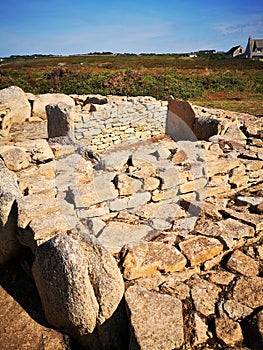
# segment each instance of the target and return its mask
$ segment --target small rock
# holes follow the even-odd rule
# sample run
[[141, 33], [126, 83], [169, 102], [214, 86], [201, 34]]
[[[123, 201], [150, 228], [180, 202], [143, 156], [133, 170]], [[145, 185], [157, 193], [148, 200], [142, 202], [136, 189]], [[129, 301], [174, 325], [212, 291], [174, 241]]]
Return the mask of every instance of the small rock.
[[3, 159], [7, 168], [10, 170], [16, 171], [27, 168], [28, 167], [30, 163], [29, 162], [30, 158], [21, 148], [12, 146], [1, 147], [3, 148], [0, 152], [0, 155]]
[[130, 280], [141, 277], [150, 276], [159, 271], [168, 272], [180, 271], [185, 268], [186, 263], [186, 259], [177, 249], [170, 245], [159, 242], [150, 242], [148, 243], [143, 243], [136, 245], [126, 246], [124, 249], [126, 253], [124, 258], [123, 265], [124, 270], [123, 272], [124, 278]]
[[199, 279], [197, 279], [197, 282], [192, 282], [194, 283], [191, 289], [191, 295], [193, 299], [196, 310], [201, 313], [205, 316], [209, 316], [214, 314], [215, 312], [215, 305], [218, 300], [221, 289], [217, 286], [205, 280]]
[[238, 322], [236, 322], [224, 316], [215, 319], [215, 323], [216, 333], [217, 337], [226, 344], [226, 345], [235, 347], [236, 346], [241, 345], [243, 341], [243, 337], [242, 330]]
[[259, 272], [258, 264], [255, 262], [256, 261], [239, 250], [235, 250], [229, 259], [226, 266], [231, 270], [234, 272], [238, 272], [246, 276], [257, 276]]
[[117, 185], [120, 193], [120, 195], [131, 195], [139, 191], [142, 187], [142, 183], [140, 180], [136, 179], [133, 178], [125, 174], [120, 174], [122, 175], [118, 175], [117, 181]]
[[263, 279], [259, 277], [245, 277], [241, 276], [237, 281], [233, 291], [232, 296], [234, 300], [249, 307], [254, 309], [263, 306]]
[[223, 250], [223, 246], [217, 239], [200, 236], [194, 237], [180, 243], [179, 245], [182, 252], [186, 257], [190, 260], [191, 266], [195, 266], [205, 262], [207, 260], [219, 254]]
[[208, 327], [201, 317], [199, 317], [197, 313], [194, 314], [195, 328], [195, 332], [194, 345], [197, 346], [201, 344], [203, 344], [209, 339], [208, 332]]
[[222, 285], [227, 285], [231, 283], [235, 277], [236, 276], [232, 273], [225, 271], [217, 271], [219, 272], [211, 273], [208, 280], [214, 283]]
[[138, 224], [140, 225], [134, 225], [120, 222], [111, 221], [107, 225], [103, 230], [98, 238], [102, 245], [103, 245], [113, 253], [118, 253], [122, 248], [126, 244], [133, 243], [137, 243], [142, 241], [146, 239], [148, 235], [151, 231], [151, 228], [147, 225]]
[[236, 321], [241, 321], [246, 317], [250, 315], [253, 311], [253, 309], [247, 306], [237, 302], [233, 300], [228, 300], [224, 302], [223, 307], [224, 310], [230, 318]]
[[125, 294], [125, 298], [130, 315], [130, 320], [132, 332], [133, 332], [130, 346], [131, 350], [136, 342], [141, 350], [145, 350], [149, 349], [154, 350], [162, 349], [169, 350], [178, 349], [182, 346], [184, 339], [182, 307], [181, 301], [171, 296], [148, 291], [147, 289], [140, 287], [135, 286], [128, 288]]

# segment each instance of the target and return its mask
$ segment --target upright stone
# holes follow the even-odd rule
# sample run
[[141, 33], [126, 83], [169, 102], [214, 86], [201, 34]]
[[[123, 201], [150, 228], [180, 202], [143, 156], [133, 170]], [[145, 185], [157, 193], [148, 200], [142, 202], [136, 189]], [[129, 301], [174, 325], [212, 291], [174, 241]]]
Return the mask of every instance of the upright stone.
[[63, 102], [61, 102], [56, 105], [46, 105], [47, 120], [48, 136], [50, 138], [62, 136], [67, 136], [74, 141], [74, 124], [75, 112], [74, 107], [68, 105]]

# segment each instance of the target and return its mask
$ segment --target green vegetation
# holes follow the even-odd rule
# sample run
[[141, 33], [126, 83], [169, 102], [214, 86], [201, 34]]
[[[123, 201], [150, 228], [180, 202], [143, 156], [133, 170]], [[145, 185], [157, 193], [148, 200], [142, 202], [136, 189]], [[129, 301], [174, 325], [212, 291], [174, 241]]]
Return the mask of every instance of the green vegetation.
[[0, 89], [13, 85], [21, 87], [24, 91], [36, 94], [51, 92], [58, 92], [68, 94], [87, 94], [92, 93], [124, 95], [150, 95], [160, 99], [167, 99], [170, 95], [208, 106], [233, 109], [242, 112], [248, 112], [256, 114], [263, 114], [263, 63], [244, 59], [227, 59], [221, 54], [209, 54], [200, 53], [197, 58], [191, 58], [185, 55], [167, 54], [162, 55], [152, 54], [129, 54], [93, 53], [88, 55], [60, 56], [44, 55], [22, 56], [13, 56], [5, 59], [0, 66]]

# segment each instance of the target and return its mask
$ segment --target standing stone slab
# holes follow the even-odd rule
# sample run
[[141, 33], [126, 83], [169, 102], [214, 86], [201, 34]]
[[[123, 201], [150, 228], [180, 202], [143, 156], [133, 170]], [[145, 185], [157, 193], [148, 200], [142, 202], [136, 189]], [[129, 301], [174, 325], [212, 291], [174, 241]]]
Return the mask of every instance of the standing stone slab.
[[61, 102], [56, 105], [47, 105], [46, 107], [47, 119], [48, 137], [51, 138], [62, 136], [69, 136], [74, 141], [74, 124], [75, 112], [74, 107], [70, 106], [63, 102]]
[[83, 231], [78, 231], [76, 236], [70, 236], [66, 234], [59, 234], [36, 249], [36, 257], [33, 266], [33, 274], [41, 299], [44, 311], [48, 321], [54, 326], [67, 332], [77, 338], [86, 334], [92, 333], [97, 324], [101, 324], [112, 315], [118, 306], [124, 292], [124, 286], [122, 277], [114, 258], [101, 246], [94, 241]]
[[126, 291], [125, 296], [128, 311], [130, 315], [130, 323], [132, 334], [130, 345], [130, 350], [140, 349], [143, 350], [156, 350], [163, 349], [167, 350], [178, 349], [182, 346], [184, 339], [183, 325], [182, 304], [180, 300], [170, 296], [148, 291], [147, 289], [141, 287], [133, 286]]

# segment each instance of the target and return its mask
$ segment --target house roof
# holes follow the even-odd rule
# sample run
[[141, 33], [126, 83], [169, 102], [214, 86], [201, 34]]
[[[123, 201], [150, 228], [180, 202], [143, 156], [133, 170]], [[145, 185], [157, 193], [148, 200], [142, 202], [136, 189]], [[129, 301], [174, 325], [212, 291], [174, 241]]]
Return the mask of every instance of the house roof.
[[263, 39], [253, 39], [254, 43], [253, 47], [254, 49], [259, 48], [263, 48]]
[[244, 48], [240, 45], [238, 45], [233, 47], [225, 54], [233, 54], [237, 49], [242, 48]]

